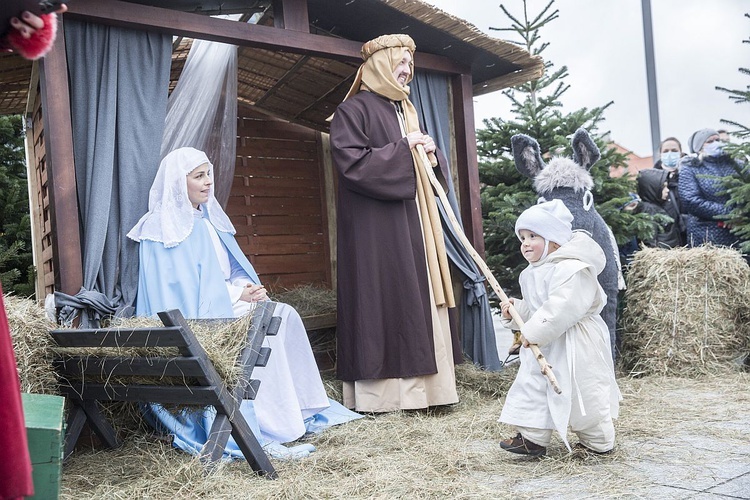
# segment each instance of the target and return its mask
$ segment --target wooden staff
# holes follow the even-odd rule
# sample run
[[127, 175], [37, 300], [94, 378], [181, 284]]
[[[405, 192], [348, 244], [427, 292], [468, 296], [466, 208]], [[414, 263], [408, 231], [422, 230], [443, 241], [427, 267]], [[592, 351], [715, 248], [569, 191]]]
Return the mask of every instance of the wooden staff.
[[[466, 236], [461, 225], [458, 221], [443, 189], [436, 177], [432, 168], [437, 165], [437, 161], [432, 153], [428, 156], [423, 146], [419, 143], [416, 148], [424, 170], [427, 174], [434, 189], [441, 201], [452, 226], [463, 246], [469, 253], [501, 300], [509, 303], [509, 299], [502, 289], [487, 265], [474, 248]], [[562, 393], [551, 367], [536, 344], [528, 344], [540, 367], [542, 374], [546, 376], [557, 395]], [[512, 304], [510, 303], [509, 312], [512, 318], [521, 330], [521, 343], [523, 343], [523, 328], [524, 322]]]

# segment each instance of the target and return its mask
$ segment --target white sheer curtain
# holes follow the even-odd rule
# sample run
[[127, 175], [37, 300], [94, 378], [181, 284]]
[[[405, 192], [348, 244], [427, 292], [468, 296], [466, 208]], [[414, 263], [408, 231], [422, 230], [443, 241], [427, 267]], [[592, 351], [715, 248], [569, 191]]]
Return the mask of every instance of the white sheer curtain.
[[215, 194], [222, 206], [226, 206], [232, 183], [236, 158], [237, 100], [237, 46], [201, 40], [194, 40], [176, 87], [170, 96], [167, 108], [166, 123], [161, 148], [161, 157], [179, 147], [190, 146], [205, 152], [214, 166]]

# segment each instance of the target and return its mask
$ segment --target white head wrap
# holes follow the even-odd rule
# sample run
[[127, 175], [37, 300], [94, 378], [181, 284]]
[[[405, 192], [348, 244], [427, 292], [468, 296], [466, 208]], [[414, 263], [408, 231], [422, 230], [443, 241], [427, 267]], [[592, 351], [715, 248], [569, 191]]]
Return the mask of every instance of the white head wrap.
[[560, 245], [569, 241], [572, 237], [572, 225], [573, 217], [571, 213], [561, 200], [557, 199], [537, 204], [524, 211], [518, 218], [515, 225], [515, 232], [520, 240], [519, 233], [521, 229], [526, 229], [535, 233], [548, 241], [552, 241]]
[[[150, 190], [148, 211], [126, 236], [136, 241], [149, 240], [163, 243], [166, 248], [174, 247], [184, 241], [193, 229], [195, 209], [189, 199], [187, 188], [187, 175], [196, 168], [207, 163], [209, 167], [208, 177], [213, 180], [212, 165], [205, 153], [189, 146], [173, 150], [164, 157]], [[214, 194], [214, 185], [211, 184], [208, 201], [201, 205], [204, 215], [218, 231], [234, 234], [235, 230], [228, 217], [224, 212]]]

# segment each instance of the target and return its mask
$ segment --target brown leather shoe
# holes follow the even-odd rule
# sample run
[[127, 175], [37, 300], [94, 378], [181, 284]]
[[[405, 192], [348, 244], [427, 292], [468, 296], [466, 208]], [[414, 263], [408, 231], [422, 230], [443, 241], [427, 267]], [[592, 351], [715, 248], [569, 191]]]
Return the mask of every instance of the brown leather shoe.
[[524, 439], [520, 432], [514, 437], [500, 441], [501, 448], [512, 453], [534, 456], [542, 456], [546, 454], [546, 447], [538, 445], [530, 441]]

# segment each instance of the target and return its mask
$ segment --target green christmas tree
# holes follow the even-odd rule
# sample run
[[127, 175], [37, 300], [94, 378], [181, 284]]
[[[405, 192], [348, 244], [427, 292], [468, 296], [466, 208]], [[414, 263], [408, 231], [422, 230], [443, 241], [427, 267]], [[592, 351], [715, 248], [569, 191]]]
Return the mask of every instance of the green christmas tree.
[[[587, 129], [601, 151], [601, 158], [590, 170], [595, 184], [592, 190], [598, 211], [613, 230], [618, 244], [623, 244], [635, 236], [642, 238], [650, 237], [653, 231], [652, 219], [645, 214], [635, 215], [620, 210], [635, 190], [634, 181], [626, 177], [614, 178], [609, 176], [610, 169], [626, 166], [626, 156], [607, 145], [606, 134], [600, 134], [598, 130], [605, 111], [613, 102], [591, 109], [583, 108], [570, 113], [563, 113], [561, 98], [570, 87], [563, 81], [569, 72], [565, 66], [555, 70], [552, 62], [545, 60], [545, 74], [538, 79], [502, 92], [511, 101], [511, 115], [509, 119], [498, 117], [484, 120], [484, 127], [477, 130], [482, 209], [484, 224], [487, 263], [500, 283], [512, 293], [518, 294], [518, 274], [528, 264], [521, 255], [514, 231], [515, 221], [522, 211], [537, 202], [537, 197], [529, 180], [517, 172], [511, 153], [511, 137], [522, 132], [539, 141], [542, 154], [546, 159], [551, 153], [563, 156], [571, 156], [570, 138], [579, 127]], [[521, 39], [520, 44], [534, 56], [541, 56], [549, 44], [541, 42], [540, 29], [558, 17], [559, 10], [552, 8], [555, 0], [551, 0], [541, 12], [530, 18], [525, 0], [522, 17], [514, 15], [502, 4], [500, 8], [510, 21], [510, 27], [493, 29], [512, 32]]]
[[34, 295], [34, 281], [35, 275], [31, 251], [31, 231], [24, 147], [24, 134], [22, 116], [15, 116], [0, 116], [0, 280], [6, 293], [11, 292], [19, 296], [29, 297]]
[[[728, 145], [727, 150], [738, 163], [736, 175], [724, 179], [724, 184], [730, 197], [729, 203], [732, 208], [731, 212], [725, 219], [732, 228], [732, 232], [741, 239], [740, 250], [746, 254], [750, 254], [750, 127], [735, 121], [723, 119], [722, 123], [735, 127], [731, 134], [741, 142]], [[730, 100], [741, 105], [750, 103], [750, 84], [745, 90], [728, 88], [717, 86], [717, 89], [727, 93]], [[739, 68], [739, 72], [750, 77], [750, 68]], [[750, 44], [750, 38], [741, 42]], [[750, 19], [750, 14], [745, 14], [746, 18]]]

